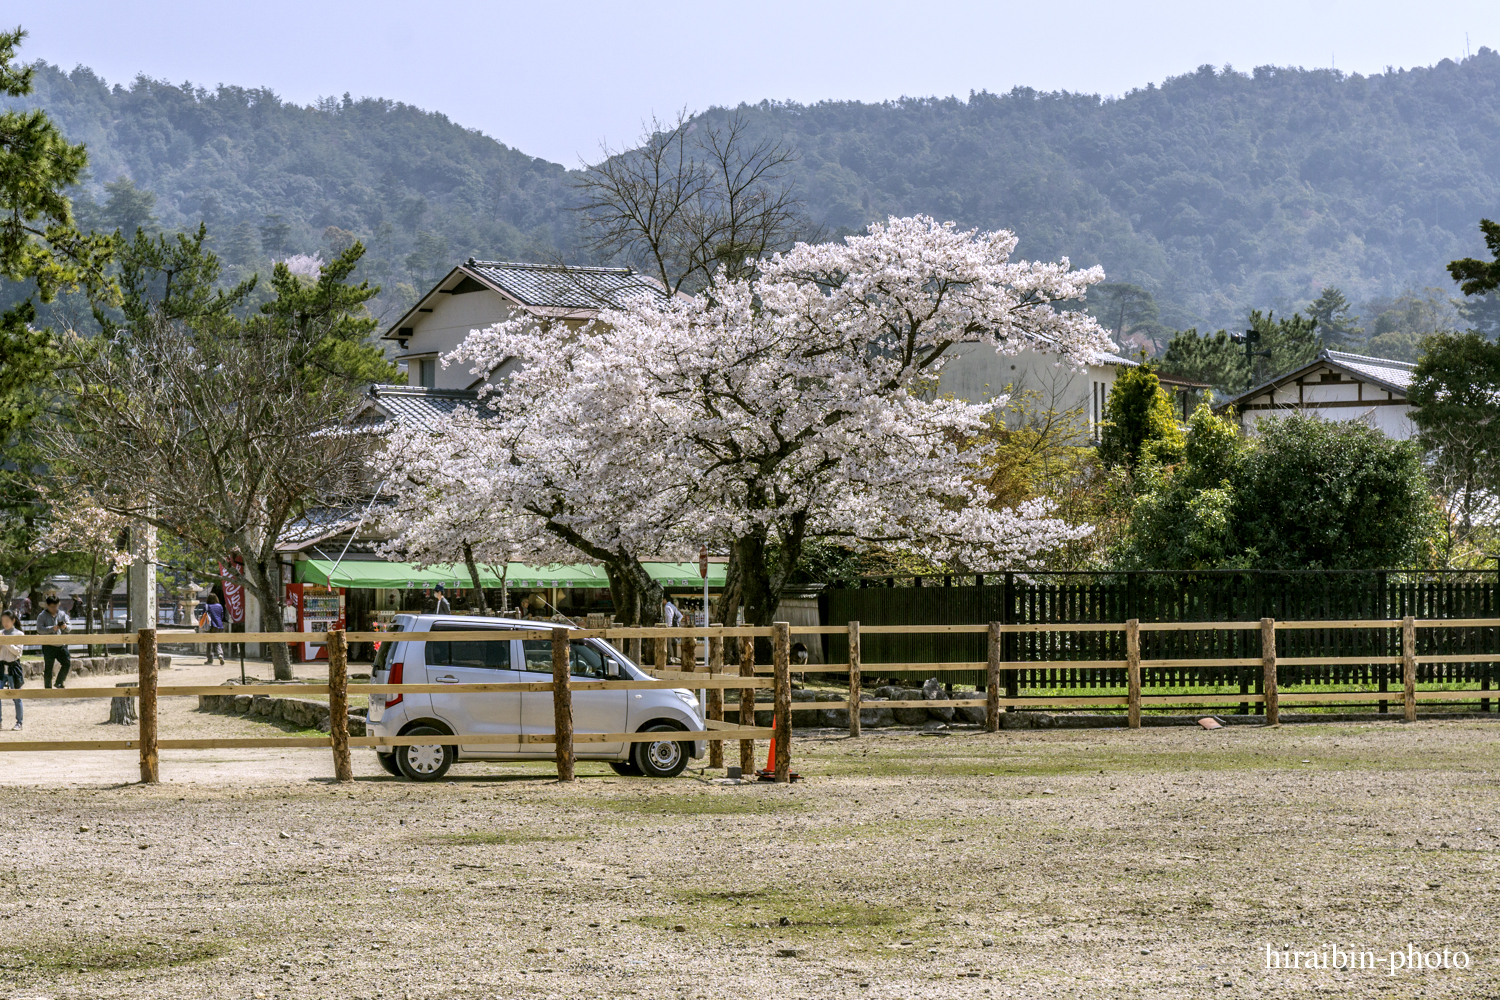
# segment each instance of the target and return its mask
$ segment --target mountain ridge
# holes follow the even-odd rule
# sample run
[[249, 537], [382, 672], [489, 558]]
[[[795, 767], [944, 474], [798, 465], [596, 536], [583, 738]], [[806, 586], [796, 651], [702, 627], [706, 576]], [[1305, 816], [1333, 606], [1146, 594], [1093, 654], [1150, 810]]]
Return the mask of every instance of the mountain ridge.
[[[1359, 304], [1446, 282], [1444, 263], [1481, 250], [1476, 224], [1481, 215], [1500, 215], [1500, 54], [1485, 47], [1463, 61], [1369, 75], [1263, 66], [1249, 73], [1206, 67], [1113, 97], [1030, 90], [886, 101], [763, 102], [704, 111], [698, 118], [712, 122], [738, 112], [758, 135], [780, 138], [800, 153], [791, 173], [811, 217], [837, 233], [892, 214], [926, 213], [967, 227], [1015, 229], [1023, 256], [1104, 265], [1112, 280], [1136, 283], [1154, 294], [1167, 327], [1235, 325], [1252, 306], [1291, 312], [1335, 284]], [[92, 178], [79, 207], [105, 224], [103, 184], [122, 175], [154, 193], [160, 223], [172, 228], [207, 221], [221, 249], [246, 268], [275, 253], [327, 251], [355, 236], [368, 243], [368, 275], [388, 288], [383, 298], [393, 308], [458, 259], [577, 258], [575, 171], [524, 153], [436, 112], [378, 98], [326, 98], [308, 107], [281, 101], [269, 88], [195, 87], [138, 77], [129, 85], [110, 85], [89, 70], [40, 64], [32, 104], [47, 108], [70, 138], [90, 145]]]

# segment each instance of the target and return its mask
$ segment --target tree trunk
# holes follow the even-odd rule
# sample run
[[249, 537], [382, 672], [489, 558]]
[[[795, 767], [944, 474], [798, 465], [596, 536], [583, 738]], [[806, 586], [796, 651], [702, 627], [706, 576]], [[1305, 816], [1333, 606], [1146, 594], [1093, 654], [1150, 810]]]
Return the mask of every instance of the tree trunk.
[[[262, 610], [261, 630], [265, 632], [283, 632], [282, 611], [283, 602], [280, 592], [279, 568], [273, 555], [268, 559], [251, 559], [245, 564]], [[293, 680], [292, 663], [286, 642], [271, 642], [265, 644], [270, 651], [275, 680]], [[240, 549], [247, 552], [248, 546]]]
[[764, 628], [770, 625], [779, 606], [782, 590], [801, 558], [807, 518], [800, 515], [793, 517], [787, 534], [782, 537], [773, 552], [766, 528], [759, 527], [734, 541], [732, 560], [736, 565], [745, 612], [746, 624]]
[[[117, 572], [111, 569], [100, 582], [96, 591], [99, 607], [99, 631], [106, 631], [113, 608], [112, 602], [113, 590], [118, 578]], [[115, 547], [116, 551], [123, 550], [129, 542], [128, 530], [122, 529], [116, 540]], [[90, 646], [90, 655], [101, 655], [104, 647], [99, 646]]]
[[635, 554], [620, 549], [612, 550], [589, 541], [569, 526], [549, 517], [543, 525], [547, 530], [588, 557], [599, 561], [605, 570], [609, 583], [613, 603], [625, 616], [625, 625], [630, 628], [658, 623], [663, 600], [663, 589], [646, 571]]
[[477, 604], [471, 600], [471, 610], [476, 610], [483, 615], [488, 615], [489, 611], [479, 576], [479, 572], [474, 558], [471, 544], [466, 539], [463, 543], [463, 555], [470, 579], [472, 588], [477, 597]]
[[650, 577], [635, 556], [616, 553], [602, 561], [610, 586], [612, 600], [624, 616], [624, 626], [631, 627], [654, 625], [659, 621], [664, 592], [660, 584]]
[[[713, 620], [720, 622], [727, 626], [736, 626], [743, 597], [742, 581], [736, 547], [731, 546], [729, 562], [726, 568], [725, 585], [718, 599], [713, 602], [714, 612]], [[738, 662], [742, 655], [740, 642], [754, 640], [726, 639], [724, 655], [727, 662]]]

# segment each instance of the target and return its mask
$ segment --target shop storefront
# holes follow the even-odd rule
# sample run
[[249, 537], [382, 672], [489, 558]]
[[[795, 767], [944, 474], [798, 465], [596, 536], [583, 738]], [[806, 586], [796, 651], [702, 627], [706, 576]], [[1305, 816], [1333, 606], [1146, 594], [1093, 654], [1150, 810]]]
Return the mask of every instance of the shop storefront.
[[[462, 613], [479, 604], [468, 570], [463, 564], [417, 567], [409, 563], [364, 559], [337, 562], [319, 559], [301, 559], [291, 564], [292, 574], [286, 588], [285, 623], [310, 631], [339, 626], [356, 631], [388, 629], [398, 613], [432, 613], [436, 607], [436, 588], [440, 583], [452, 612]], [[615, 611], [602, 567], [575, 565], [536, 567], [512, 563], [503, 578], [491, 567], [480, 567], [479, 580], [485, 603], [497, 615], [503, 607], [510, 616], [546, 619], [558, 613], [573, 619], [593, 614], [612, 615]], [[669, 594], [682, 595], [678, 606], [695, 594], [700, 605], [702, 581], [697, 563], [648, 562], [642, 565]], [[714, 593], [723, 587], [726, 563], [716, 561], [709, 564], [709, 587]], [[305, 643], [303, 660], [325, 656], [321, 647]], [[356, 644], [350, 654], [358, 660], [370, 658], [369, 644]], [[313, 624], [337, 622], [314, 629]]]

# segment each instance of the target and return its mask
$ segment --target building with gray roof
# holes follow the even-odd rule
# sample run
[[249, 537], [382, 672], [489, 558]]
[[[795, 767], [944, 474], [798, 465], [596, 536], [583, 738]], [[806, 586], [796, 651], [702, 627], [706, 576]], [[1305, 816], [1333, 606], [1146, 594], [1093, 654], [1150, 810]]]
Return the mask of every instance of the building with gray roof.
[[1236, 411], [1243, 431], [1251, 434], [1260, 420], [1266, 417], [1295, 412], [1314, 414], [1328, 420], [1362, 420], [1395, 440], [1407, 440], [1416, 432], [1410, 417], [1413, 407], [1408, 400], [1415, 364], [1325, 349], [1308, 364], [1295, 368], [1222, 402], [1216, 409], [1220, 412]]

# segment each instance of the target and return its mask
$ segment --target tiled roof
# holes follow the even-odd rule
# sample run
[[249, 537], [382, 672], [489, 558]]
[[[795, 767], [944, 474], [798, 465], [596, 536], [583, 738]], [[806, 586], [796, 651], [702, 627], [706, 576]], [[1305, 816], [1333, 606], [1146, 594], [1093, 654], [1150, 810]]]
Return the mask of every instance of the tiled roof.
[[363, 508], [314, 507], [308, 510], [300, 517], [284, 526], [278, 541], [278, 548], [284, 550], [295, 550], [352, 529], [359, 523], [364, 513]]
[[481, 261], [470, 258], [464, 266], [524, 305], [542, 308], [583, 309], [588, 310], [617, 306], [629, 298], [644, 293], [666, 298], [660, 287], [629, 268], [567, 266], [527, 263]]
[[1415, 365], [1410, 363], [1324, 349], [1320, 357], [1376, 382], [1383, 383], [1390, 388], [1406, 392], [1410, 387]]
[[391, 421], [423, 430], [434, 431], [445, 420], [464, 408], [475, 411], [482, 416], [493, 415], [489, 408], [480, 404], [477, 390], [440, 389], [402, 385], [372, 384], [367, 392], [367, 401], [356, 420], [366, 426]]
[[1216, 404], [1215, 410], [1220, 412], [1243, 401], [1264, 393], [1271, 388], [1293, 380], [1320, 367], [1333, 366], [1344, 370], [1360, 379], [1404, 396], [1409, 390], [1416, 365], [1411, 363], [1323, 349], [1312, 362], [1288, 371]]

